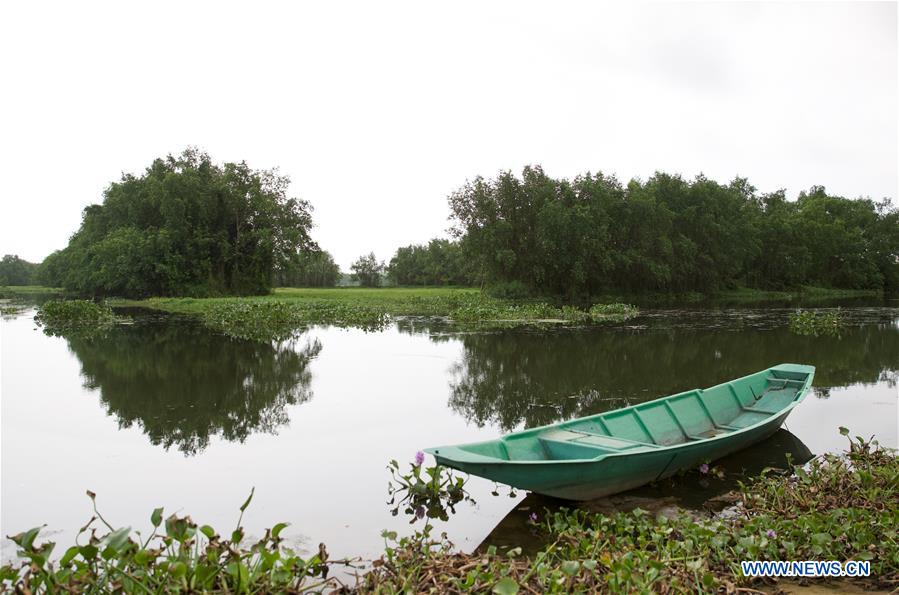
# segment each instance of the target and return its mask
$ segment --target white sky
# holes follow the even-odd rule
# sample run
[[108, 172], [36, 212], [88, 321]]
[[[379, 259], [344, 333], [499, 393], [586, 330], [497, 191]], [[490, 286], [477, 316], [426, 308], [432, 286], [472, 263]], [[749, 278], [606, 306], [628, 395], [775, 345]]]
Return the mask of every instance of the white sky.
[[547, 2], [244, 2], [5, 2], [0, 9], [0, 163], [2, 167], [1, 250], [36, 262], [67, 243], [86, 205], [101, 201], [103, 189], [123, 172], [140, 173], [155, 158], [196, 144], [219, 162], [244, 160], [257, 169], [277, 166], [292, 178], [292, 194], [314, 204], [315, 238], [345, 269], [356, 256], [371, 250], [387, 261], [397, 247], [443, 234], [448, 226], [446, 195], [472, 177], [540, 162], [550, 175], [570, 177], [587, 170], [614, 173], [624, 181], [662, 170], [691, 177], [700, 172], [723, 183], [740, 174], [764, 192], [786, 187], [790, 196], [816, 183], [846, 196], [897, 197], [897, 3], [581, 3]]

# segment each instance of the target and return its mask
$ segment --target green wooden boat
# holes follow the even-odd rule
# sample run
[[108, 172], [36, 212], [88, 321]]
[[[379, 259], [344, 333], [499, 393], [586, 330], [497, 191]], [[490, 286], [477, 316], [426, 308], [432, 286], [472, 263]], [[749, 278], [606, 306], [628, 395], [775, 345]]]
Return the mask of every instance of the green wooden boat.
[[732, 453], [764, 439], [777, 431], [794, 407], [803, 400], [813, 381], [814, 367], [796, 364], [781, 364], [760, 372], [706, 389], [696, 389], [613, 411], [513, 433], [491, 441], [425, 449], [439, 464], [537, 493], [570, 500], [587, 500], [631, 489]]

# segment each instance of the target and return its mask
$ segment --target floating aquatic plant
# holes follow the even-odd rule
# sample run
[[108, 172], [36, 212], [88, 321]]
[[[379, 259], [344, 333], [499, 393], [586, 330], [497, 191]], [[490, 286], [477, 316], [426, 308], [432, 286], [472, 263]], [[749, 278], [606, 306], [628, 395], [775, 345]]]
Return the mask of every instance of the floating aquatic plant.
[[818, 312], [809, 310], [798, 310], [790, 315], [789, 324], [790, 329], [793, 333], [801, 335], [817, 337], [822, 336], [830, 336], [839, 337], [843, 327], [843, 320], [841, 312], [839, 308], [835, 310]]
[[101, 332], [116, 324], [128, 321], [126, 317], [117, 316], [106, 302], [96, 302], [88, 300], [54, 300], [45, 301], [39, 308], [34, 318], [37, 323], [44, 328], [44, 332], [49, 335], [76, 334], [80, 336], [91, 335]]
[[392, 513], [395, 517], [401, 510], [411, 517], [410, 524], [422, 518], [448, 520], [450, 513], [455, 513], [455, 506], [461, 501], [476, 502], [465, 489], [466, 478], [456, 474], [449, 468], [439, 465], [424, 467], [425, 456], [423, 452], [418, 451], [407, 472], [402, 472], [396, 460], [391, 460], [387, 468], [391, 476], [388, 486], [389, 504]]

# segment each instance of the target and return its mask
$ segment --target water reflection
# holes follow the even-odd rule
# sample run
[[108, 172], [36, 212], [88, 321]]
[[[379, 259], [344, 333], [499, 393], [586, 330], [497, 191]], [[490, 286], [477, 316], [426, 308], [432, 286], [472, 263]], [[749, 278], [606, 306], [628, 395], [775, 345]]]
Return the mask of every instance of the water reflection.
[[[816, 453], [842, 450], [846, 441], [836, 432], [839, 425], [896, 447], [896, 378], [899, 365], [899, 308], [843, 309], [849, 326], [842, 339], [796, 337], [786, 331], [787, 310], [650, 311], [625, 326], [584, 329], [507, 329], [461, 328], [431, 319], [405, 319], [381, 332], [317, 327], [295, 343], [278, 345], [229, 339], [179, 318], [148, 319], [147, 312], [131, 312], [136, 325], [114, 328], [96, 339], [48, 337], [32, 324], [33, 311], [0, 319], [2, 379], [2, 534], [13, 534], [43, 523], [60, 532], [53, 540], [68, 544], [89, 513], [83, 493], [88, 488], [102, 495], [105, 514], [117, 524], [148, 528], [146, 512], [158, 506], [202, 515], [202, 521], [217, 527], [233, 524], [235, 509], [254, 485], [257, 495], [245, 521], [256, 536], [278, 521], [290, 522], [292, 545], [311, 554], [324, 541], [334, 557], [381, 554], [381, 530], [409, 531], [408, 519], [392, 516], [384, 503], [387, 460], [410, 461], [417, 450], [428, 445], [487, 440], [516, 425], [545, 423], [724, 380], [785, 360], [808, 362], [819, 366], [815, 386], [831, 398], [809, 398], [789, 417], [788, 428]], [[461, 506], [449, 522], [437, 525], [460, 547], [469, 552], [522, 496], [491, 498], [493, 483], [474, 476], [467, 485], [479, 506]], [[707, 488], [690, 481], [685, 488], [703, 498], [717, 489], [713, 479]], [[750, 463], [760, 461], [766, 450], [743, 451]], [[0, 556], [15, 556], [15, 548], [2, 548]], [[774, 447], [780, 461], [786, 447]], [[674, 487], [661, 485], [664, 498]]]
[[310, 363], [323, 348], [317, 339], [276, 345], [227, 337], [213, 333], [197, 324], [182, 320], [175, 324], [145, 319], [137, 324], [117, 327], [97, 337], [66, 336], [70, 350], [80, 361], [85, 387], [97, 390], [108, 415], [116, 417], [121, 429], [138, 424], [153, 444], [176, 448], [187, 455], [194, 455], [206, 448], [213, 436], [240, 442], [255, 432], [272, 433], [289, 422], [286, 407], [312, 399]]
[[804, 464], [813, 458], [811, 451], [800, 439], [788, 431], [782, 429], [764, 441], [717, 461], [713, 464], [724, 471], [724, 478], [705, 477], [693, 472], [619, 494], [581, 503], [559, 500], [531, 493], [508, 513], [477, 548], [482, 551], [491, 545], [501, 548], [523, 546], [529, 549], [526, 553], [534, 554], [546, 544], [537, 539], [527, 518], [534, 512], [541, 517], [549, 510], [575, 507], [608, 515], [640, 508], [657, 515], [672, 515], [682, 511], [717, 511], [735, 501], [730, 496], [738, 487], [739, 482], [758, 475], [765, 468], [786, 470], [790, 461], [794, 464]]
[[[505, 432], [522, 425], [530, 427], [609, 410], [692, 388], [708, 386], [788, 361], [816, 365], [815, 394], [825, 397], [833, 387], [882, 382], [895, 386], [899, 364], [899, 328], [895, 326], [896, 311], [882, 309], [858, 315], [865, 320], [851, 320], [841, 338], [825, 337], [816, 338], [797, 336], [771, 319], [784, 316], [780, 313], [727, 313], [731, 326], [722, 324], [722, 313], [669, 313], [638, 318], [634, 326], [601, 329], [513, 330], [455, 335], [465, 348], [461, 359], [451, 369], [449, 404], [452, 409], [478, 425], [497, 425]], [[435, 335], [432, 340], [446, 340], [446, 335]]]

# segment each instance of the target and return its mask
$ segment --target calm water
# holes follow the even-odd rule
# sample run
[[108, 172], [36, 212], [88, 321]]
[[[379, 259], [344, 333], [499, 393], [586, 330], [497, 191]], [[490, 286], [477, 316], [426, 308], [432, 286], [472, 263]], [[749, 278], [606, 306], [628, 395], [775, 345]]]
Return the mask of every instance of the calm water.
[[[789, 418], [786, 431], [727, 463], [729, 469], [753, 469], [780, 461], [787, 450], [796, 458], [844, 447], [836, 428], [842, 425], [896, 448], [899, 363], [899, 302], [843, 308], [849, 325], [841, 338], [806, 338], [787, 332], [787, 308], [654, 309], [622, 326], [545, 330], [462, 331], [433, 321], [406, 319], [381, 332], [315, 327], [289, 344], [272, 345], [226, 338], [185, 319], [143, 315], [97, 339], [50, 337], [34, 327], [32, 310], [3, 318], [0, 327], [2, 369], [2, 535], [46, 523], [55, 540], [67, 542], [92, 513], [85, 489], [96, 491], [101, 512], [112, 523], [148, 530], [150, 510], [160, 505], [225, 530], [236, 521], [238, 508], [254, 485], [257, 493], [244, 521], [251, 534], [282, 520], [290, 523], [292, 545], [309, 551], [326, 542], [333, 557], [348, 555], [376, 556], [382, 548], [381, 529], [411, 530], [406, 519], [391, 516], [385, 503], [388, 460], [410, 461], [421, 447], [494, 437], [506, 431], [604, 411], [686, 389], [707, 386], [786, 361], [817, 365], [815, 391]], [[492, 497], [493, 483], [473, 477], [468, 486], [479, 505], [463, 505], [444, 527], [455, 544], [471, 551], [483, 540], [528, 539], [522, 522], [528, 511], [553, 503], [530, 495]], [[691, 506], [727, 489], [715, 485], [661, 486], [591, 505], [600, 510], [634, 501]], [[13, 548], [3, 544], [3, 558], [13, 555]]]

